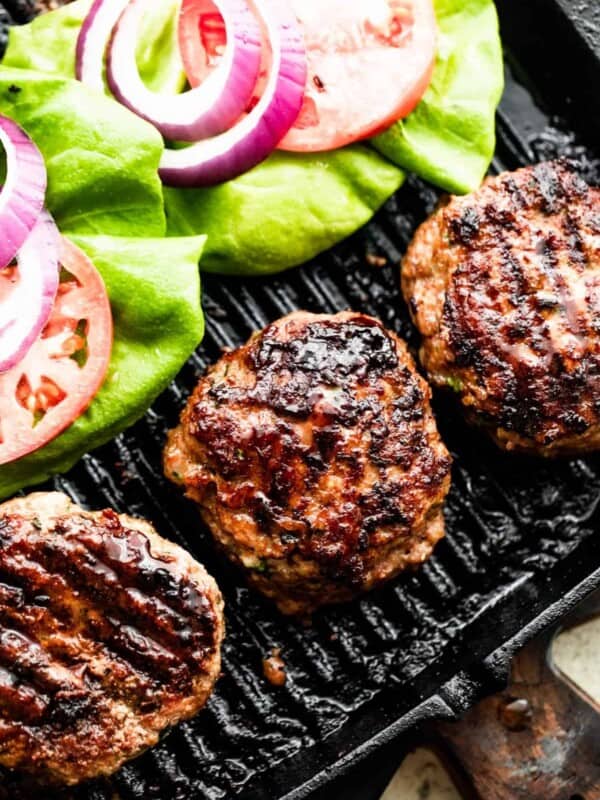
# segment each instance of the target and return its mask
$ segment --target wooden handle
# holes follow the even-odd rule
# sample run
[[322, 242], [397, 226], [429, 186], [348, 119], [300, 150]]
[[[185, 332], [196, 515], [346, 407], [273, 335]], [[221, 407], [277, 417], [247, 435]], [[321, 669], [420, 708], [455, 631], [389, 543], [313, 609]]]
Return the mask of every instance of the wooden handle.
[[[457, 723], [441, 723], [436, 726], [436, 733], [467, 775], [481, 800], [599, 800], [600, 790], [600, 707], [568, 679], [554, 671], [550, 662], [550, 648], [557, 630], [545, 634], [525, 648], [513, 662], [511, 682], [506, 691], [485, 700]], [[595, 596], [560, 626], [565, 629], [600, 614], [600, 594]]]

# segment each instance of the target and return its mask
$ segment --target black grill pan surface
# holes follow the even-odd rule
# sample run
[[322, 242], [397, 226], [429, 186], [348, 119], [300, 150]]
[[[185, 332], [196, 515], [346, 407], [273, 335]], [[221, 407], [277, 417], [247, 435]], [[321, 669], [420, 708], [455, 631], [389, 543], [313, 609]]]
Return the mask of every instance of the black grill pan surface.
[[[373, 314], [415, 346], [417, 341], [399, 290], [398, 263], [416, 226], [431, 212], [439, 198], [438, 192], [412, 177], [365, 229], [308, 265], [271, 279], [238, 280], [207, 276], [202, 289], [208, 330], [204, 343], [141, 422], [107, 446], [85, 457], [74, 470], [42, 487], [65, 491], [77, 502], [92, 508], [110, 507], [150, 519], [160, 533], [186, 547], [215, 576], [226, 598], [227, 637], [224, 648], [223, 675], [206, 709], [195, 719], [176, 727], [159, 746], [121, 770], [114, 778], [59, 795], [79, 800], [175, 800], [301, 800], [382, 744], [428, 718], [456, 715], [503, 682], [512, 653], [532, 635], [555, 620], [600, 583], [600, 455], [552, 463], [499, 452], [483, 435], [468, 428], [450, 399], [436, 396], [434, 404], [441, 432], [454, 457], [453, 486], [447, 505], [447, 536], [425, 567], [352, 604], [319, 612], [309, 628], [281, 617], [270, 604], [246, 588], [242, 577], [217, 554], [194, 509], [161, 474], [161, 450], [167, 429], [175, 425], [185, 400], [206, 366], [218, 358], [222, 347], [237, 347], [255, 329], [295, 309], [329, 312], [350, 308]], [[552, 97], [552, 86], [535, 84], [536, 74], [519, 50], [508, 53], [507, 88], [497, 118], [498, 147], [491, 171], [497, 172], [562, 154], [577, 158], [586, 177], [596, 183], [600, 177], [600, 158], [591, 144], [593, 125], [575, 132], [552, 114], [565, 111], [564, 96]], [[288, 678], [284, 688], [272, 688], [262, 676], [262, 660], [275, 647], [282, 650]], [[0, 798], [35, 797], [7, 775], [0, 780]], [[509, 46], [518, 42], [511, 27], [504, 34]], [[514, 19], [514, 3], [506, 0], [506, 19]], [[28, 4], [20, 3], [21, 22]]]

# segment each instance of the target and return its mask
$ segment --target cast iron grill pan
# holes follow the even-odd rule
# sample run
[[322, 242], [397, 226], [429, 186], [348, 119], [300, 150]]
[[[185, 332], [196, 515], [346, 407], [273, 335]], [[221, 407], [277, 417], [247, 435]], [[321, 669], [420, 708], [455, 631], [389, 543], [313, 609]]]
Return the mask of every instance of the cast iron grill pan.
[[[251, 332], [295, 308], [327, 313], [349, 308], [375, 315], [415, 346], [417, 341], [400, 294], [397, 264], [415, 228], [435, 206], [439, 193], [413, 177], [363, 231], [304, 267], [270, 279], [242, 280], [205, 276], [203, 290], [207, 327], [206, 340], [141, 422], [113, 442], [83, 459], [75, 469], [42, 488], [64, 490], [77, 502], [94, 509], [108, 506], [149, 519], [161, 533], [189, 549], [216, 578], [225, 595], [227, 630], [222, 677], [207, 707], [196, 719], [178, 726], [159, 745], [113, 777], [58, 796], [77, 800], [217, 800], [240, 797], [255, 800], [300, 800], [383, 742], [431, 716], [453, 716], [502, 683], [512, 651], [536, 629], [551, 622], [600, 582], [600, 460], [599, 456], [553, 463], [502, 454], [480, 434], [466, 427], [451, 400], [436, 396], [435, 407], [441, 431], [455, 459], [453, 486], [447, 506], [447, 536], [426, 566], [355, 603], [317, 613], [311, 628], [280, 617], [267, 601], [245, 588], [243, 577], [217, 554], [194, 509], [161, 474], [161, 448], [188, 395], [206, 366], [218, 358], [222, 348], [239, 346]], [[553, 99], [543, 112], [514, 58], [509, 56], [506, 93], [498, 115], [498, 147], [492, 170], [498, 172], [564, 153], [578, 159], [587, 179], [600, 179], [599, 155], [582, 143], [585, 129], [576, 134], [551, 117]], [[262, 660], [275, 646], [282, 651], [288, 676], [285, 688], [273, 688], [262, 678]], [[7, 774], [0, 781], [0, 798], [36, 797]], [[15, 21], [25, 22], [33, 4], [5, 2]]]

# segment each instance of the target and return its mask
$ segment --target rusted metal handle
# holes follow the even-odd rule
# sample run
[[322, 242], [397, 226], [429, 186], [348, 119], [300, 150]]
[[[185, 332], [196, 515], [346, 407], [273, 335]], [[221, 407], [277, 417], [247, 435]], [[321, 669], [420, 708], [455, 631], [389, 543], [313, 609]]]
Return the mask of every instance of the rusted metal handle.
[[[527, 646], [513, 661], [511, 682], [507, 690], [483, 701], [458, 722], [436, 724], [436, 732], [469, 779], [481, 800], [599, 800], [600, 790], [600, 707], [580, 689], [565, 677], [556, 673], [550, 662], [551, 645], [557, 629], [547, 633]], [[570, 628], [600, 614], [600, 594], [596, 594], [561, 624], [561, 629]]]

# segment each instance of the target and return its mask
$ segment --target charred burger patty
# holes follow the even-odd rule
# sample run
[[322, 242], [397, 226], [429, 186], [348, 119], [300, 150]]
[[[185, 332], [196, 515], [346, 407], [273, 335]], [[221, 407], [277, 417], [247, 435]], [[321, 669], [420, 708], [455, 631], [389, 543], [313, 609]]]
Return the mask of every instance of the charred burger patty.
[[220, 646], [223, 635], [222, 599], [214, 581], [185, 551], [159, 537], [148, 523], [107, 511], [87, 513], [61, 494], [36, 494], [0, 505], [0, 765], [20, 771], [45, 784], [70, 784], [110, 773], [151, 745], [167, 727], [196, 713], [205, 703], [220, 672]]
[[474, 421], [487, 427], [500, 446], [550, 456], [600, 448], [600, 189], [588, 186], [567, 162], [558, 160], [488, 179], [480, 190], [469, 196], [449, 199], [418, 231], [403, 262], [402, 280], [404, 293], [422, 337], [421, 359], [433, 383], [454, 389]]
[[376, 320], [354, 312], [323, 316], [299, 312], [279, 320], [253, 336], [245, 346], [227, 354], [202, 378], [182, 415], [180, 426], [171, 432], [165, 454], [166, 474], [198, 503], [203, 517], [228, 557], [247, 570], [251, 584], [273, 599], [283, 613], [305, 615], [323, 604], [344, 601], [427, 559], [444, 531], [442, 505], [449, 488], [450, 458], [440, 439], [429, 404], [430, 390], [418, 374], [404, 344]]

